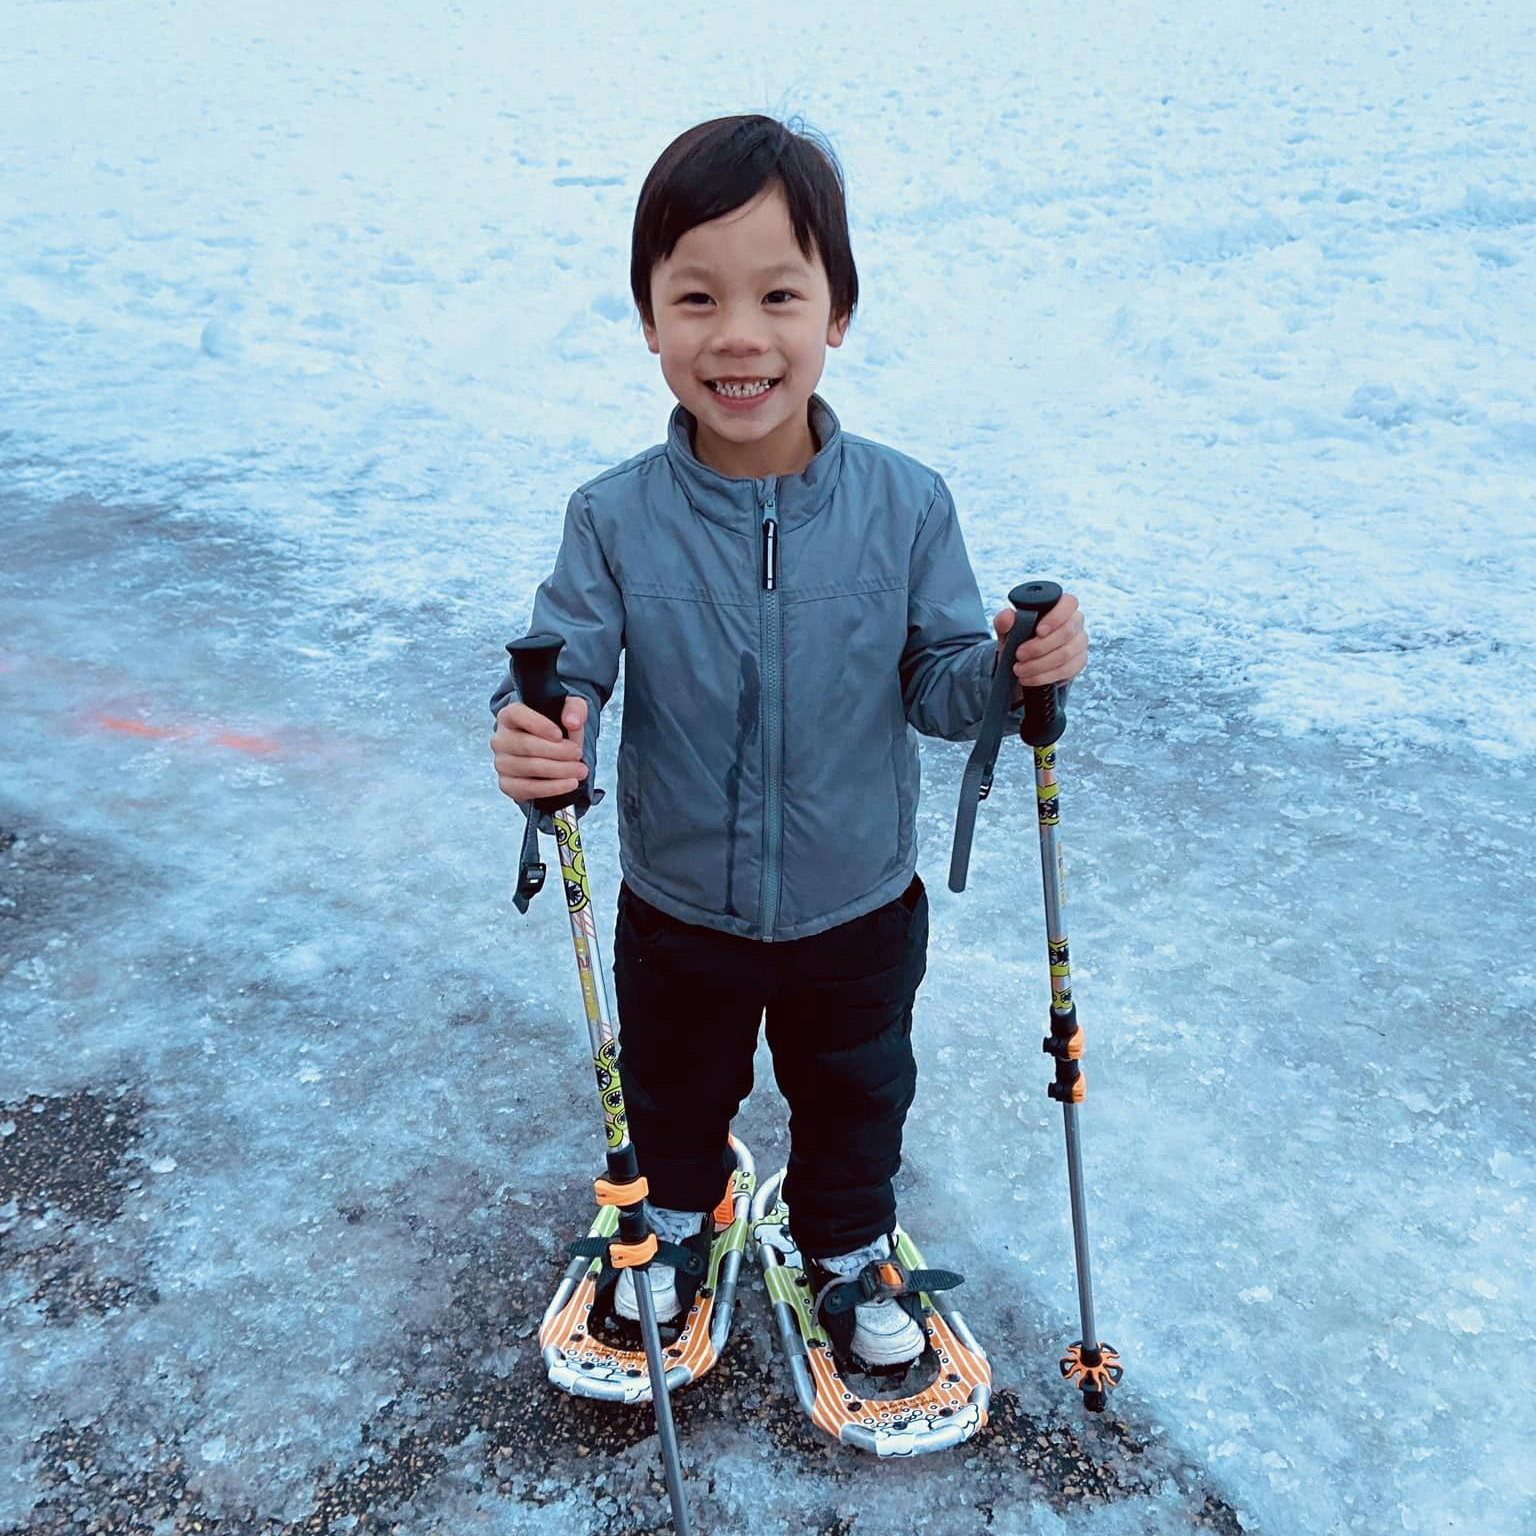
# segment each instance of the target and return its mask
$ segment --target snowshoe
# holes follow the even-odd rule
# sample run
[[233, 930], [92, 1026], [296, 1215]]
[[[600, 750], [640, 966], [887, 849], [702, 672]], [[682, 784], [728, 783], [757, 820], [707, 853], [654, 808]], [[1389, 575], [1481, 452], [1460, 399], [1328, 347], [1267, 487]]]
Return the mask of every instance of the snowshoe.
[[[613, 1299], [620, 1273], [610, 1264], [606, 1246], [618, 1229], [618, 1210], [601, 1206], [584, 1242], [571, 1244], [572, 1259], [544, 1315], [538, 1336], [549, 1379], [554, 1385], [575, 1395], [631, 1403], [651, 1401], [651, 1383], [638, 1326], [614, 1313]], [[669, 1392], [703, 1376], [714, 1364], [729, 1334], [755, 1181], [754, 1165], [747, 1147], [733, 1136], [730, 1141], [738, 1164], [714, 1213], [712, 1243], [690, 1247], [663, 1245], [657, 1257], [678, 1267], [680, 1285], [697, 1285], [686, 1313], [661, 1327]]]
[[[991, 1385], [990, 1364], [959, 1313], [940, 1294], [959, 1282], [959, 1276], [924, 1269], [922, 1255], [898, 1224], [895, 1234], [896, 1251], [881, 1281], [906, 1302], [915, 1293], [927, 1347], [901, 1384], [902, 1396], [880, 1396], [857, 1358], [837, 1352], [819, 1316], [814, 1285], [789, 1228], [789, 1211], [779, 1195], [784, 1175], [782, 1169], [759, 1187], [752, 1203], [752, 1230], [781, 1341], [801, 1408], [818, 1428], [842, 1443], [885, 1457], [914, 1455], [949, 1447], [967, 1440], [986, 1424]], [[849, 1306], [854, 1303], [849, 1287], [840, 1287]]]

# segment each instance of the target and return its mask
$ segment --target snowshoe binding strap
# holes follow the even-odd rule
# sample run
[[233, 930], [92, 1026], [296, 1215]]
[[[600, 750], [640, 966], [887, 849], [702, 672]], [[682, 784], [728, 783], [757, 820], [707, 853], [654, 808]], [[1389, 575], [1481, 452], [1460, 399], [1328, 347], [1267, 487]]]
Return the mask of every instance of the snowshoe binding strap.
[[[656, 1239], [649, 1261], [667, 1265], [675, 1269], [681, 1277], [701, 1277], [707, 1269], [710, 1240], [709, 1234], [703, 1234], [702, 1250], [698, 1238], [690, 1238], [680, 1245]], [[567, 1244], [566, 1251], [573, 1257], [602, 1258], [605, 1268], [621, 1268], [626, 1266], [613, 1264], [611, 1249], [617, 1245], [615, 1240], [600, 1238], [587, 1238]]]
[[922, 1293], [953, 1289], [963, 1283], [963, 1277], [956, 1272], [934, 1269], [908, 1270], [894, 1259], [873, 1260], [854, 1276], [833, 1278], [822, 1286], [815, 1299], [812, 1316], [819, 1322], [823, 1314], [837, 1316], [869, 1302], [918, 1296]]
[[[672, 1324], [678, 1325], [686, 1318], [708, 1270], [712, 1238], [709, 1233], [702, 1233], [679, 1244], [662, 1241], [651, 1235], [655, 1250], [649, 1261], [669, 1265], [676, 1271], [679, 1311]], [[617, 1317], [613, 1308], [614, 1296], [622, 1267], [614, 1264], [613, 1247], [618, 1246], [616, 1239], [590, 1237], [567, 1244], [567, 1252], [574, 1258], [599, 1259], [603, 1262], [596, 1278], [593, 1302], [587, 1326], [595, 1338], [599, 1336], [610, 1317], [626, 1325], [629, 1320]]]

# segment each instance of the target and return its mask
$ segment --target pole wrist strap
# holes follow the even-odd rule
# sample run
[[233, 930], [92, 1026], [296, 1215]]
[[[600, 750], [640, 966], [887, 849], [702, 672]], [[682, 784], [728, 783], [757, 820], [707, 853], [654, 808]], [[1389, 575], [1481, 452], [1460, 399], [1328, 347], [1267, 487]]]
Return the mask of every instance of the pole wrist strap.
[[986, 706], [976, 741], [965, 768], [959, 800], [949, 879], [949, 890], [958, 893], [965, 889], [978, 806], [990, 794], [995, 766], [1004, 732], [1009, 720], [1013, 678], [1012, 666], [995, 664]]
[[529, 804], [524, 835], [520, 852], [517, 888], [513, 898], [515, 906], [520, 913], [526, 913], [531, 900], [542, 889], [546, 875], [546, 867], [541, 861], [538, 839], [538, 812]]

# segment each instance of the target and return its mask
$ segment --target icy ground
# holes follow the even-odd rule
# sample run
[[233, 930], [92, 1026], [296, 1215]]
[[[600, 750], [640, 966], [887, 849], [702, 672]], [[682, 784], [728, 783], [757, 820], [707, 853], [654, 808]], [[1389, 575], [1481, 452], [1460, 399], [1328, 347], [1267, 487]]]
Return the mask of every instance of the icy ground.
[[[598, 1157], [589, 1069], [559, 902], [510, 909], [515, 824], [488, 771], [486, 698], [552, 557], [569, 488], [659, 437], [670, 401], [627, 301], [627, 225], [645, 166], [681, 126], [725, 110], [802, 111], [844, 157], [865, 301], [821, 388], [850, 430], [895, 443], [950, 479], [989, 604], [1024, 576], [1055, 575], [1082, 597], [1095, 644], [1061, 756], [1069, 927], [1089, 1054], [1084, 1130], [1101, 1330], [1128, 1366], [1110, 1417], [1087, 1420], [1053, 1369], [1076, 1324], [1061, 1134], [1038, 1044], [1047, 995], [1025, 756], [1015, 747], [981, 816], [969, 892], [943, 890], [962, 748], [925, 743], [924, 861], [935, 917], [902, 1211], [933, 1260], [966, 1271], [965, 1311], [995, 1358], [994, 1423], [961, 1452], [888, 1467], [826, 1444], [795, 1417], [755, 1288], [721, 1367], [677, 1404], [698, 1524], [709, 1533], [1389, 1533], [1536, 1532], [1532, 879], [1536, 526], [1536, 29], [1523, 3], [1327, 3], [780, 6], [658, 22], [611, 3], [518, 20], [524, 8], [0, 3], [0, 1532], [546, 1534], [664, 1530], [648, 1419], [548, 1393], [530, 1336]], [[740, 1122], [765, 1170], [785, 1148], [769, 1086]], [[617, 867], [609, 807], [587, 824], [606, 928]]]

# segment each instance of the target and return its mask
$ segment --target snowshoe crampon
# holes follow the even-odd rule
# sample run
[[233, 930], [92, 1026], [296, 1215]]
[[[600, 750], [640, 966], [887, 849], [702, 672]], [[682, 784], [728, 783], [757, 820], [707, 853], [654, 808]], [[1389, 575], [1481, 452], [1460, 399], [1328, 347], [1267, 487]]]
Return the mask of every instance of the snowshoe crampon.
[[[926, 1363], [930, 1380], [905, 1397], [872, 1397], [852, 1386], [814, 1314], [815, 1300], [788, 1224], [788, 1209], [779, 1197], [783, 1170], [761, 1185], [752, 1203], [753, 1232], [779, 1334], [801, 1408], [818, 1428], [843, 1443], [884, 1457], [909, 1456], [947, 1448], [969, 1439], [986, 1423], [991, 1384], [990, 1364], [959, 1313], [937, 1293], [922, 1295], [922, 1323], [927, 1345], [915, 1371]], [[899, 1225], [896, 1231], [896, 1260], [908, 1270], [922, 1269], [924, 1259]]]
[[[568, 1267], [544, 1315], [538, 1338], [549, 1378], [554, 1385], [575, 1395], [628, 1403], [651, 1401], [651, 1382], [638, 1330], [632, 1325], [608, 1323], [617, 1275], [606, 1258], [577, 1256]], [[714, 1235], [707, 1266], [689, 1309], [679, 1324], [663, 1324], [665, 1357], [667, 1390], [673, 1391], [703, 1376], [714, 1364], [729, 1334], [755, 1181], [754, 1166], [748, 1149], [734, 1137], [730, 1140], [738, 1164], [714, 1216]], [[618, 1212], [614, 1207], [601, 1207], [588, 1232], [589, 1239], [611, 1239], [617, 1230]]]

